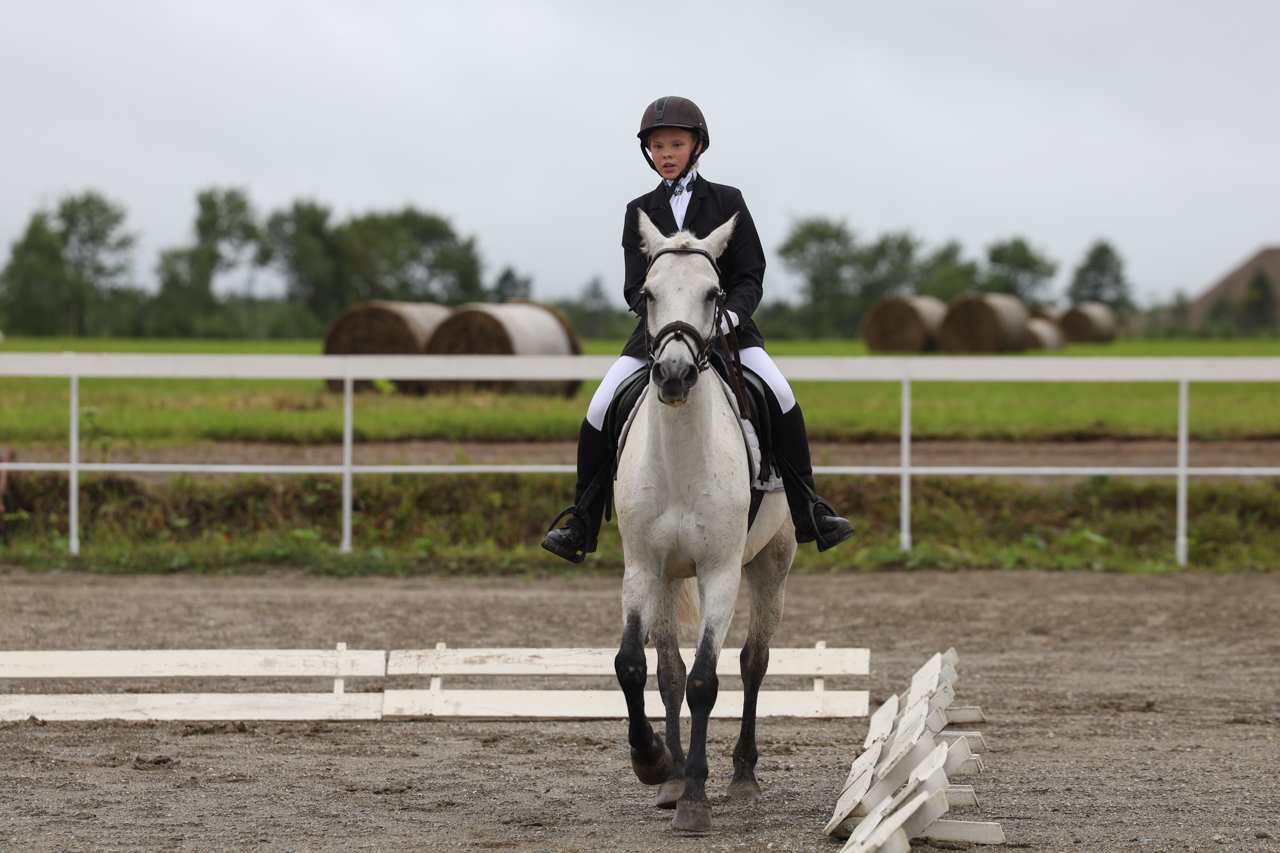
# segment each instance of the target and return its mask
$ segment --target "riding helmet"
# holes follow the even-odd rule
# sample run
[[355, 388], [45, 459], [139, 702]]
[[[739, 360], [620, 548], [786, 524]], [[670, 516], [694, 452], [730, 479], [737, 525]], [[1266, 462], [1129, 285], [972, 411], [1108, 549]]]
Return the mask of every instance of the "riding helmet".
[[701, 141], [701, 154], [709, 148], [710, 140], [706, 122], [701, 111], [695, 103], [689, 99], [676, 96], [669, 96], [660, 98], [648, 106], [643, 114], [641, 127], [637, 135], [645, 160], [657, 172], [648, 152], [647, 143], [649, 134], [657, 128], [668, 127], [684, 129], [695, 133]]

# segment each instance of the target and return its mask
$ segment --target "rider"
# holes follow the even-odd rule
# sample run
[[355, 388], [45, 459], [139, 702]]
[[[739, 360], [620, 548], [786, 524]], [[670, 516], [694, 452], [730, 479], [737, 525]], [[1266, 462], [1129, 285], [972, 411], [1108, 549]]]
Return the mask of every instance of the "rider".
[[799, 543], [816, 541], [821, 552], [849, 538], [855, 529], [816, 494], [803, 415], [790, 386], [763, 347], [763, 340], [751, 317], [761, 300], [765, 257], [756, 229], [739, 190], [706, 180], [698, 174], [698, 158], [711, 144], [701, 110], [689, 99], [674, 96], [660, 98], [646, 108], [638, 135], [645, 160], [664, 179], [653, 191], [627, 204], [622, 242], [625, 262], [624, 299], [640, 320], [618, 360], [607, 373], [593, 397], [581, 427], [578, 446], [576, 500], [564, 527], [549, 531], [541, 544], [547, 550], [578, 564], [594, 549], [603, 513], [603, 494], [582, 507], [584, 495], [601, 468], [613, 465], [609, 438], [602, 432], [608, 407], [620, 383], [647, 363], [645, 301], [640, 293], [647, 273], [647, 258], [641, 248], [637, 210], [642, 208], [665, 235], [686, 229], [701, 239], [738, 213], [737, 223], [728, 246], [718, 260], [721, 286], [727, 295], [722, 326], [735, 325], [742, 364], [758, 374], [772, 392], [768, 398], [774, 447], [786, 461], [783, 479]]

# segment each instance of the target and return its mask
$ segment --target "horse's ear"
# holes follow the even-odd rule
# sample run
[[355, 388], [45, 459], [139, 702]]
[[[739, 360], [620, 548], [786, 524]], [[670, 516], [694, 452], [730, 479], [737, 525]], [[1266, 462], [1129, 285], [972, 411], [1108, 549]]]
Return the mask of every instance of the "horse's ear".
[[702, 245], [713, 257], [718, 258], [725, 250], [732, 236], [739, 214], [735, 213], [727, 222], [715, 230], [706, 238], [702, 241]]
[[641, 239], [641, 248], [646, 254], [651, 255], [656, 251], [661, 243], [666, 239], [661, 230], [656, 227], [642, 209], [637, 207], [638, 223]]

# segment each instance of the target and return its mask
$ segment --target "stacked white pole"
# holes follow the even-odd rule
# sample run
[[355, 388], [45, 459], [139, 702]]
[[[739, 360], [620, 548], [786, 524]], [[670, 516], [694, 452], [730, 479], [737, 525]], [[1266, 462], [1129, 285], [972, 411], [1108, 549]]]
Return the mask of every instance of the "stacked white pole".
[[979, 732], [953, 730], [954, 724], [984, 721], [981, 708], [954, 706], [958, 656], [953, 648], [935, 655], [913, 675], [908, 691], [891, 697], [872, 714], [863, 752], [854, 761], [824, 835], [849, 838], [840, 853], [908, 853], [912, 838], [983, 844], [1002, 844], [1006, 840], [998, 823], [941, 819], [952, 809], [978, 805], [972, 786], [952, 785], [951, 778], [982, 773], [983, 763], [979, 753], [986, 750], [985, 740]]

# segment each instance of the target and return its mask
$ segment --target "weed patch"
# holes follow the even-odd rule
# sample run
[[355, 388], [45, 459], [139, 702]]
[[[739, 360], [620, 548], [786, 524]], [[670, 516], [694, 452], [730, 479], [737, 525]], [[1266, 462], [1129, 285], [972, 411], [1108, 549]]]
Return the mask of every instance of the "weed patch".
[[[78, 568], [104, 572], [254, 572], [274, 566], [296, 566], [317, 574], [620, 574], [623, 558], [615, 521], [605, 524], [598, 551], [582, 566], [571, 566], [538, 547], [548, 521], [572, 499], [572, 479], [553, 475], [476, 475], [356, 477], [353, 512], [353, 555], [339, 555], [341, 490], [337, 477], [200, 479], [176, 478], [155, 485], [117, 476], [86, 477], [81, 486], [82, 556], [68, 556], [66, 478], [55, 475], [13, 476], [0, 520], [0, 562], [47, 569]], [[978, 478], [918, 478], [912, 496], [914, 550], [907, 554], [898, 549], [898, 490], [895, 478], [825, 478], [819, 490], [859, 528], [853, 541], [823, 554], [803, 545], [794, 566], [800, 572], [938, 569], [1078, 570], [1158, 573], [1179, 571], [1173, 558], [1175, 492], [1172, 485], [1102, 478], [1057, 486], [1034, 486]], [[1193, 484], [1190, 494], [1189, 531], [1192, 568], [1216, 572], [1273, 571], [1280, 567], [1280, 483]]]

